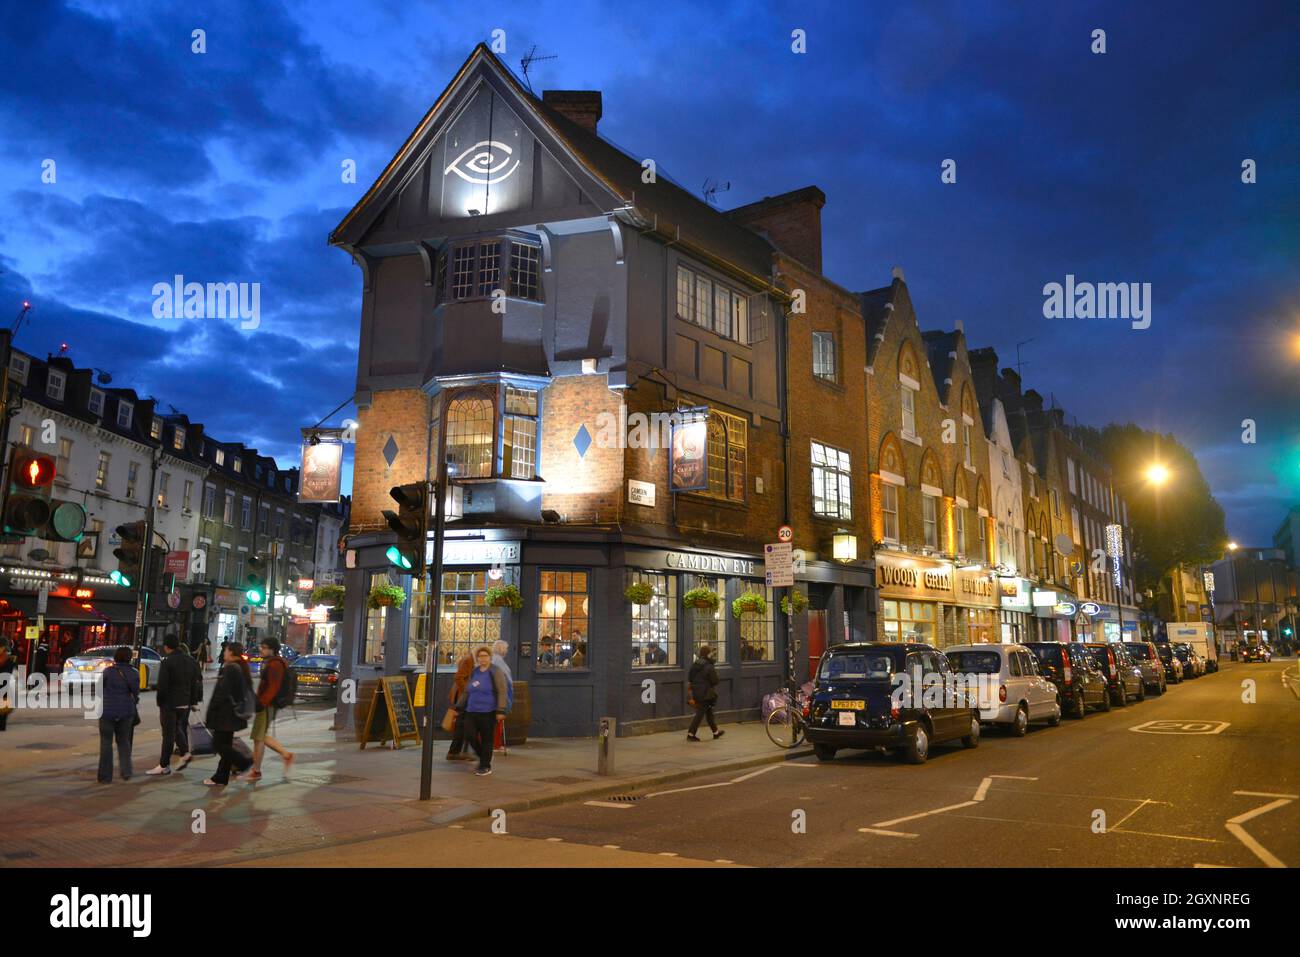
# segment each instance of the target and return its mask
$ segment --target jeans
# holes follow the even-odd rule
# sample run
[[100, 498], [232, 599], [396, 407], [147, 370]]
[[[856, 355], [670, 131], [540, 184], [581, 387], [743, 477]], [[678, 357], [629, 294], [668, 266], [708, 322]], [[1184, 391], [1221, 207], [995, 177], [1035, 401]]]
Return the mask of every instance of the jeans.
[[159, 765], [164, 768], [168, 768], [174, 748], [179, 748], [181, 755], [187, 755], [190, 749], [189, 742], [189, 708], [160, 708], [160, 722], [162, 733], [162, 744]]
[[101, 717], [99, 721], [100, 745], [100, 756], [98, 770], [98, 781], [105, 783], [111, 782], [113, 774], [113, 744], [116, 739], [121, 777], [125, 780], [132, 776], [131, 752], [133, 735], [133, 715], [122, 718], [114, 719]]
[[480, 768], [490, 768], [493, 751], [493, 741], [497, 718], [495, 712], [467, 712], [462, 713], [462, 720], [467, 721], [466, 736], [478, 757]]
[[227, 784], [232, 766], [236, 767], [238, 774], [250, 769], [253, 763], [252, 757], [243, 750], [235, 748], [235, 733], [228, 731], [212, 731], [213, 748], [221, 758], [216, 771], [212, 776], [212, 780], [222, 785]]
[[714, 701], [696, 704], [696, 711], [689, 727], [688, 734], [694, 736], [697, 732], [700, 726], [702, 719], [706, 719], [711, 730], [716, 734], [718, 730], [718, 727], [714, 717], [713, 711]]

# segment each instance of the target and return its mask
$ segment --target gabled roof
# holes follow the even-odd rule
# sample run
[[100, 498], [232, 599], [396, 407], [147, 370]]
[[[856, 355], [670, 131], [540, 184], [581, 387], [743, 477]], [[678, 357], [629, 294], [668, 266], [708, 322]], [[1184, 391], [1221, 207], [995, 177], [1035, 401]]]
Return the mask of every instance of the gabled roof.
[[901, 278], [895, 278], [889, 286], [864, 292], [860, 296], [868, 340], [867, 357], [867, 365], [872, 367], [879, 352], [880, 346], [886, 337], [886, 327], [897, 308], [905, 300], [910, 307], [910, 300], [907, 296], [905, 283]]
[[951, 407], [951, 394], [954, 383], [953, 371], [956, 364], [955, 354], [959, 343], [959, 334], [955, 331], [944, 331], [933, 330], [921, 332], [927, 352], [930, 367], [941, 402], [946, 406]]
[[643, 183], [642, 158], [633, 157], [594, 132], [578, 125], [526, 90], [504, 64], [485, 44], [479, 43], [371, 187], [331, 233], [329, 243], [345, 247], [355, 244], [395, 197], [419, 157], [444, 129], [458, 103], [458, 97], [474, 74], [489, 71], [514, 98], [511, 108], [549, 134], [553, 151], [565, 154], [605, 189], [609, 195], [591, 198], [608, 212], [618, 214], [723, 266], [758, 280], [770, 280], [772, 246], [754, 232], [729, 220], [727, 215], [673, 183], [660, 172], [654, 183]]

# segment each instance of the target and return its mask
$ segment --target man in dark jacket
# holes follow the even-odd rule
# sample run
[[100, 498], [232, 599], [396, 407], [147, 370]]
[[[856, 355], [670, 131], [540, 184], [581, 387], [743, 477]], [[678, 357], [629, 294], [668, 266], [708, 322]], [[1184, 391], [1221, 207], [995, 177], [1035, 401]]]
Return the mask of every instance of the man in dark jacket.
[[715, 739], [721, 737], [726, 731], [719, 730], [713, 712], [713, 708], [718, 696], [716, 689], [719, 680], [713, 660], [713, 651], [708, 644], [700, 646], [697, 659], [692, 665], [688, 673], [688, 684], [695, 703], [695, 713], [688, 730], [687, 741], [698, 742], [697, 732], [702, 720], [706, 719]]
[[189, 713], [202, 702], [203, 694], [202, 670], [175, 634], [168, 634], [163, 641], [163, 656], [157, 681], [157, 702], [160, 712], [160, 724], [162, 732], [162, 747], [159, 765], [145, 773], [149, 775], [167, 775], [171, 773], [170, 762], [173, 749], [178, 749], [182, 756], [176, 770], [183, 770], [191, 760], [189, 741]]

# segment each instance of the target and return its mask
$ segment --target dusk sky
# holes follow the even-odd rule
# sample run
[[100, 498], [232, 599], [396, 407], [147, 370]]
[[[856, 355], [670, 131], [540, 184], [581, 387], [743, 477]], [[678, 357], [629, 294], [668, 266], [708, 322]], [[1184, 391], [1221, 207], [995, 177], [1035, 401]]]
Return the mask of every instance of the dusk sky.
[[[242, 441], [293, 465], [299, 432], [349, 397], [355, 385], [361, 273], [326, 237], [368, 187], [477, 44], [504, 29], [510, 68], [533, 47], [556, 58], [532, 66], [533, 87], [604, 91], [603, 135], [697, 194], [706, 177], [731, 184], [717, 201], [726, 208], [813, 183], [822, 188], [825, 272], [853, 291], [887, 285], [893, 265], [903, 267], [923, 330], [963, 324], [971, 347], [993, 346], [1011, 367], [1020, 341], [1025, 381], [1085, 425], [1127, 421], [1174, 434], [1195, 451], [1237, 542], [1265, 545], [1300, 491], [1300, 3], [734, 3], [311, 3], [8, 3], [0, 42], [0, 319], [9, 324], [25, 297], [35, 305], [15, 345], [42, 357], [66, 342], [74, 362], [110, 371], [114, 382], [177, 408], [221, 440]], [[261, 326], [243, 331], [237, 321], [154, 319], [152, 287], [179, 274], [191, 281], [261, 283]], [[1044, 284], [1081, 281], [1151, 283], [1151, 327], [1136, 330], [1125, 320], [1043, 318]], [[191, 53], [192, 30], [206, 30], [206, 53]], [[956, 160], [956, 183], [940, 182], [943, 160]], [[807, 53], [791, 52], [794, 29], [806, 30]], [[356, 160], [356, 184], [341, 182], [342, 163]], [[1094, 29], [1106, 31], [1106, 53], [1092, 53]], [[1257, 183], [1242, 183], [1245, 159], [1255, 160]], [[1243, 420], [1254, 420], [1257, 443], [1243, 443]]]

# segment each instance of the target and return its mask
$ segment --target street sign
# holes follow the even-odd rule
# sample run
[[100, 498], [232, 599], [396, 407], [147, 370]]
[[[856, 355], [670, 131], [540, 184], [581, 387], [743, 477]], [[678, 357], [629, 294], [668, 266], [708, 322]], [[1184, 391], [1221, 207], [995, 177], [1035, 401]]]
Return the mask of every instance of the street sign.
[[47, 582], [42, 582], [39, 589], [37, 601], [37, 611], [38, 615], [44, 615], [48, 609], [49, 585]]
[[780, 543], [787, 543], [792, 542], [793, 536], [793, 528], [787, 525], [781, 525], [778, 530], [778, 539]]
[[143, 610], [138, 604], [135, 613], [134, 625], [137, 629], [143, 626]]
[[764, 544], [765, 554], [765, 584], [770, 587], [791, 587], [794, 583], [792, 548], [789, 542]]
[[25, 639], [29, 641], [36, 641], [39, 639], [40, 631], [40, 627], [33, 625], [28, 625], [25, 630]]

